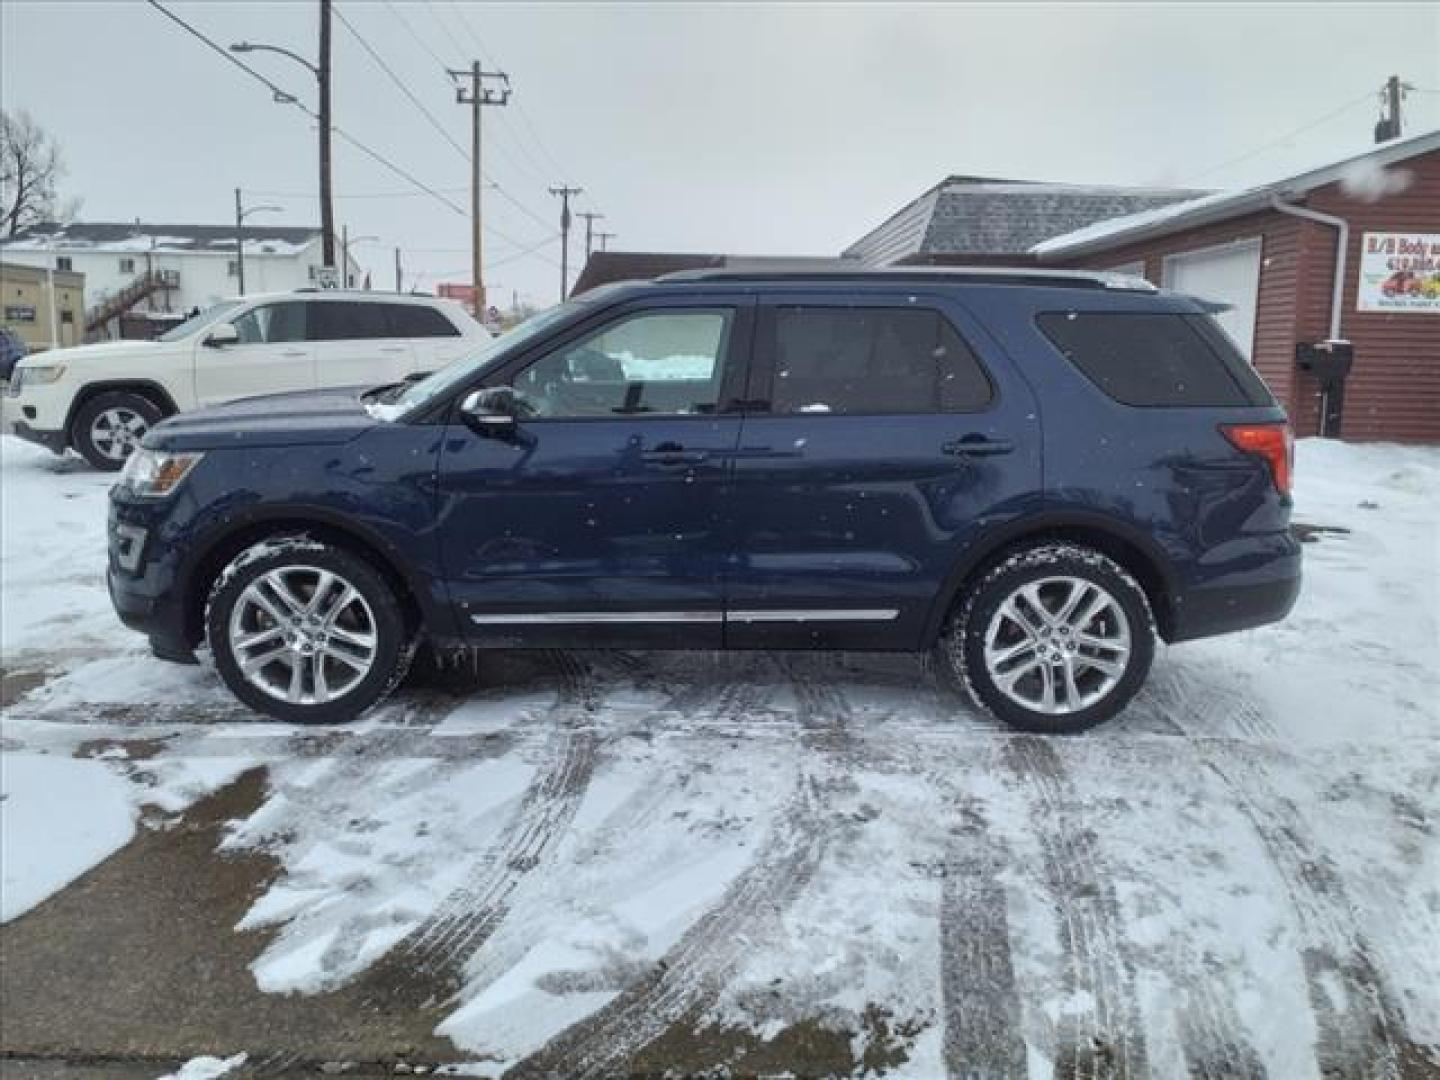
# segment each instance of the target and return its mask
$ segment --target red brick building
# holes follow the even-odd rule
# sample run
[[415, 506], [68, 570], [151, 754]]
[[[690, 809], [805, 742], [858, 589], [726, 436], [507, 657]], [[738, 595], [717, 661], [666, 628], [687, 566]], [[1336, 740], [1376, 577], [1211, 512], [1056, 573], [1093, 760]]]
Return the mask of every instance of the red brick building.
[[[1352, 343], [1355, 363], [1345, 385], [1339, 432], [1345, 439], [1440, 443], [1440, 131], [1383, 144], [1360, 156], [1240, 192], [1211, 195], [1091, 225], [1038, 243], [1030, 251], [1042, 265], [1129, 270], [1163, 286], [1229, 303], [1233, 309], [1220, 317], [1290, 413], [1300, 435], [1317, 433], [1321, 408], [1318, 382], [1296, 367], [1296, 345], [1336, 338]], [[1334, 290], [1337, 261], [1344, 265], [1340, 290]]]

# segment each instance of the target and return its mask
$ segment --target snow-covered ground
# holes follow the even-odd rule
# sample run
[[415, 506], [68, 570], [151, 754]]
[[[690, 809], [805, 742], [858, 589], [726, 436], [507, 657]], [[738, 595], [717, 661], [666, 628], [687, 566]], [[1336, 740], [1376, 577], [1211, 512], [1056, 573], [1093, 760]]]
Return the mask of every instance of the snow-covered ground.
[[[1430, 1075], [1440, 1058], [1440, 450], [1301, 443], [1296, 520], [1337, 529], [1307, 546], [1305, 593], [1284, 625], [1161, 651], [1149, 687], [1124, 717], [1081, 738], [1016, 737], [958, 705], [920, 660], [886, 656], [615, 654], [494, 657], [486, 687], [467, 696], [412, 689], [352, 727], [304, 730], [252, 719], [232, 703], [209, 670], [162, 665], [114, 621], [103, 588], [105, 476], [1, 438], [3, 669], [25, 693], [3, 719], [4, 918], [20, 916], [141, 830], [171, 825], [191, 802], [261, 765], [268, 779], [260, 808], [231, 824], [217, 856], [263, 850], [279, 864], [235, 930], [265, 929], [250, 968], [261, 991], [325, 996], [373, 978], [387, 964], [454, 990], [437, 1014], [437, 1027], [489, 1076], [518, 1061], [540, 1075], [604, 1075], [622, 1064], [909, 1075], [1068, 1075], [1292, 1077]], [[209, 1047], [217, 1057], [275, 1050], [258, 1045]]]

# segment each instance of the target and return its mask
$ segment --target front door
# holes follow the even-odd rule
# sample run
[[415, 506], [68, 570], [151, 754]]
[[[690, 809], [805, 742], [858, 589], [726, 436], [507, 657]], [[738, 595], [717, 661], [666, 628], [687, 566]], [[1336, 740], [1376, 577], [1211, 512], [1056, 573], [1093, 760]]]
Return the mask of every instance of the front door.
[[953, 301], [908, 293], [882, 297], [874, 293], [797, 295], [760, 304], [750, 390], [754, 408], [745, 420], [734, 476], [735, 553], [727, 575], [727, 646], [738, 647], [912, 649], [919, 646], [932, 605], [972, 539], [988, 524], [997, 524], [1040, 489], [1040, 443], [1036, 409], [1023, 379], [1005, 376], [1007, 361], [978, 325]]
[[446, 429], [440, 459], [439, 544], [457, 620], [477, 644], [561, 647], [592, 644], [599, 629], [605, 641], [645, 646], [719, 647], [723, 628], [722, 566], [729, 547], [727, 482], [740, 427], [739, 414], [729, 408], [743, 382], [751, 324], [749, 299], [706, 299], [702, 302], [653, 300], [600, 315], [493, 375], [489, 385], [513, 385], [522, 417], [512, 437], [479, 435], [454, 417]]
[[239, 336], [238, 343], [223, 346], [195, 345], [195, 396], [201, 406], [209, 406], [248, 396], [312, 389], [316, 386], [312, 352], [306, 340], [306, 306], [303, 301], [279, 301], [255, 305], [231, 320]]

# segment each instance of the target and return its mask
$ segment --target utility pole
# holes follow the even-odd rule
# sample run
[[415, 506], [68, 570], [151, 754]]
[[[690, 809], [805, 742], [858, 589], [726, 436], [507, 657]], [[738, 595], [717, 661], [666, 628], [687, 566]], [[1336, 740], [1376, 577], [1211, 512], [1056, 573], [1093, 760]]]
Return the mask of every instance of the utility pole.
[[600, 241], [600, 251], [607, 251], [607, 243], [609, 239], [614, 238], [617, 234], [613, 232], [602, 232], [596, 232], [595, 237]]
[[319, 156], [320, 180], [320, 201], [323, 261], [326, 267], [334, 267], [334, 224], [332, 182], [331, 135], [332, 123], [331, 98], [331, 0], [319, 0], [319, 50], [317, 67], [320, 140]]
[[568, 235], [572, 221], [569, 206], [570, 197], [582, 193], [584, 189], [562, 185], [558, 188], [552, 187], [548, 189], [550, 193], [562, 199], [561, 225], [562, 231], [562, 250], [560, 298], [562, 302], [567, 298], [569, 289], [568, 272]]
[[482, 207], [482, 109], [486, 106], [504, 107], [508, 102], [511, 92], [508, 75], [503, 72], [484, 72], [479, 61], [474, 61], [468, 70], [446, 69], [456, 84], [456, 99], [458, 103], [471, 105], [472, 111], [472, 282], [476, 318], [482, 317], [486, 307], [485, 288], [483, 274]]
[[1402, 102], [1407, 91], [1414, 89], [1412, 85], [1402, 82], [1399, 76], [1391, 75], [1379, 92], [1383, 114], [1374, 127], [1374, 142], [1379, 143], [1399, 138], [1402, 134]]
[[587, 261], [592, 253], [593, 235], [593, 224], [596, 219], [601, 219], [605, 216], [601, 213], [591, 212], [582, 212], [576, 215], [586, 220], [586, 239], [585, 250]]
[[394, 251], [394, 258], [395, 292], [398, 294], [402, 292], [402, 274], [401, 249], [397, 246]]

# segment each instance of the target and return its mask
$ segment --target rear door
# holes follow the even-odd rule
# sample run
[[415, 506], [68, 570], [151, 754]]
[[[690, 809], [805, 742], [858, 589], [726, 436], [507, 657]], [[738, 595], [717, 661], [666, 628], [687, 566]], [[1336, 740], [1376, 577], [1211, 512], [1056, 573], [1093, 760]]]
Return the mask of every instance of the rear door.
[[737, 453], [734, 484], [735, 552], [726, 578], [728, 647], [835, 647], [905, 649], [918, 646], [934, 601], [974, 536], [1040, 494], [1040, 432], [1031, 395], [983, 329], [963, 308], [944, 297], [828, 292], [791, 295], [761, 302], [748, 411]]
[[728, 478], [740, 430], [740, 414], [730, 407], [742, 388], [751, 334], [750, 299], [707, 295], [704, 299], [652, 298], [604, 312], [518, 358], [488, 380], [490, 385], [513, 385], [525, 412], [512, 438], [485, 437], [455, 420], [446, 429], [440, 457], [439, 537], [448, 587], [461, 624], [476, 644], [561, 647], [616, 643], [640, 646], [707, 648], [721, 645], [723, 620], [722, 571], [730, 550]]
[[306, 303], [300, 300], [284, 300], [258, 304], [230, 320], [239, 335], [238, 344], [220, 346], [196, 344], [194, 354], [195, 392], [198, 404], [206, 406], [254, 395], [313, 389], [316, 385], [313, 353], [306, 339]]
[[322, 388], [381, 384], [398, 381], [414, 370], [415, 356], [409, 340], [399, 335], [390, 316], [391, 305], [376, 301], [326, 299], [310, 301], [309, 336], [315, 354], [317, 383]]

